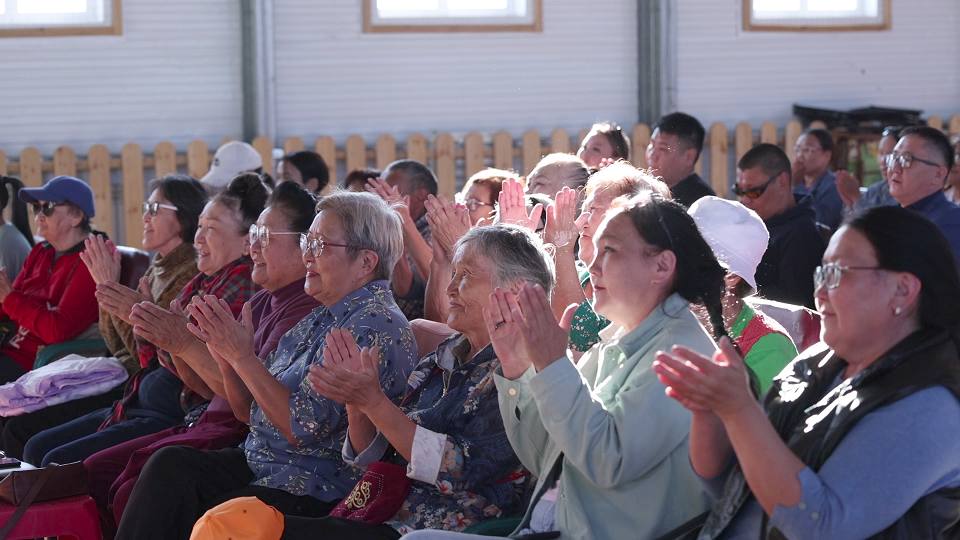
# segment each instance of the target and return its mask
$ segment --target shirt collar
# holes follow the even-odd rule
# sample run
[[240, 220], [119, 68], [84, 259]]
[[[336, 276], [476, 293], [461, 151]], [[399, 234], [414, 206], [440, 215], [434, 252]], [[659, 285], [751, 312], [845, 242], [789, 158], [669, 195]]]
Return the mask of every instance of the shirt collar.
[[930, 209], [941, 204], [942, 202], [946, 202], [946, 198], [941, 190], [938, 190], [925, 197], [906, 207], [906, 208], [917, 211], [922, 212]]
[[677, 293], [673, 293], [661, 303], [643, 320], [639, 326], [631, 331], [627, 331], [616, 324], [612, 324], [600, 331], [600, 335], [603, 340], [613, 342], [629, 355], [650, 340], [651, 336], [662, 328], [667, 321], [678, 318], [689, 306], [689, 302]]
[[325, 311], [331, 314], [337, 319], [345, 318], [352, 310], [354, 306], [365, 303], [370, 299], [377, 296], [387, 295], [391, 295], [388, 280], [373, 280], [347, 294], [332, 306], [324, 306]]

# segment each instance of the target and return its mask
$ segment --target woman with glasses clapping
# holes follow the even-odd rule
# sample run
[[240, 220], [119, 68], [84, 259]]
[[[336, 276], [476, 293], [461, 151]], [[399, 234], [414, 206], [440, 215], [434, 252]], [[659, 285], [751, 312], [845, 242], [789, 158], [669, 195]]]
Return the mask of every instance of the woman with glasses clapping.
[[877, 207], [855, 217], [837, 231], [814, 274], [816, 304], [822, 318], [821, 344], [807, 350], [780, 373], [762, 405], [755, 401], [747, 386], [744, 364], [727, 339], [721, 342], [721, 351], [710, 358], [681, 347], [659, 355], [654, 367], [669, 394], [692, 413], [690, 457], [693, 467], [717, 500], [698, 538], [793, 538], [956, 538], [960, 532], [960, 430], [960, 370], [956, 327], [960, 319], [960, 280], [948, 243], [936, 226], [919, 215], [898, 207]]

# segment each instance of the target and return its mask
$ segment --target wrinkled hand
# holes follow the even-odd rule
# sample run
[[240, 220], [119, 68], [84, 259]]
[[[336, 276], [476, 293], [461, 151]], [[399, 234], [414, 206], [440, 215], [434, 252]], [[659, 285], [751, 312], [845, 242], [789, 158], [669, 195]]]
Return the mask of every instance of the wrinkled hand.
[[254, 327], [252, 319], [252, 312], [249, 302], [243, 305], [240, 321], [234, 319], [228, 303], [213, 295], [206, 295], [202, 297], [195, 296], [186, 309], [195, 322], [187, 324], [186, 329], [193, 335], [205, 343], [212, 355], [218, 355], [233, 367], [239, 362], [257, 357], [254, 346]]
[[525, 283], [519, 292], [517, 300], [523, 316], [519, 323], [527, 356], [531, 359], [535, 368], [541, 371], [557, 360], [566, 356], [569, 336], [572, 320], [578, 306], [574, 304], [567, 306], [559, 323], [555, 318], [546, 293], [541, 286]]
[[188, 320], [186, 316], [173, 301], [170, 310], [165, 309], [151, 302], [141, 302], [133, 305], [130, 314], [130, 321], [133, 325], [134, 334], [152, 343], [159, 348], [175, 356], [180, 356], [187, 348], [193, 337], [187, 329]]
[[490, 339], [500, 363], [504, 378], [515, 379], [521, 376], [533, 364], [527, 356], [523, 344], [520, 325], [515, 322], [523, 317], [515, 294], [497, 286], [489, 296], [489, 305], [483, 308], [483, 316]]
[[406, 222], [412, 220], [409, 211], [409, 196], [403, 196], [396, 186], [391, 186], [382, 178], [369, 179], [366, 187], [366, 191], [377, 195], [390, 205], [403, 219]]
[[540, 224], [540, 219], [543, 212], [543, 205], [539, 203], [535, 204], [528, 214], [523, 189], [520, 183], [512, 179], [507, 179], [502, 184], [502, 188], [498, 197], [498, 209], [497, 218], [498, 222], [514, 224], [536, 232]]
[[145, 296], [141, 291], [135, 291], [125, 286], [115, 282], [108, 281], [97, 284], [95, 295], [100, 307], [110, 314], [132, 325], [131, 318], [131, 310], [135, 304], [143, 302], [153, 302], [149, 296]]
[[725, 337], [719, 341], [719, 351], [715, 352], [712, 359], [681, 346], [674, 346], [670, 352], [659, 351], [652, 366], [659, 379], [666, 387], [666, 394], [694, 413], [714, 413], [724, 421], [756, 403], [751, 391], [747, 369], [729, 338]]
[[311, 388], [320, 395], [339, 403], [352, 405], [365, 414], [368, 408], [387, 398], [380, 387], [379, 375], [380, 351], [379, 347], [359, 349], [353, 337], [348, 330], [340, 329], [332, 329], [325, 339], [322, 364], [311, 364], [307, 378]]
[[426, 217], [431, 229], [431, 238], [433, 242], [438, 243], [440, 248], [445, 252], [447, 260], [452, 257], [453, 247], [458, 240], [468, 232], [471, 227], [468, 211], [465, 206], [451, 203], [443, 199], [431, 195], [425, 200]]
[[97, 235], [90, 235], [84, 242], [85, 249], [80, 252], [80, 257], [88, 269], [96, 284], [119, 281], [121, 270], [121, 254], [112, 241]]
[[6, 267], [0, 267], [0, 303], [2, 303], [9, 293], [12, 292], [12, 284], [6, 272]]
[[860, 181], [846, 170], [839, 170], [835, 172], [836, 184], [836, 188], [845, 207], [852, 208], [861, 197], [860, 190]]
[[553, 203], [548, 206], [546, 224], [544, 232], [544, 241], [553, 244], [557, 249], [572, 248], [578, 235], [578, 231], [575, 223], [576, 217], [577, 191], [568, 187], [563, 187], [556, 195]]

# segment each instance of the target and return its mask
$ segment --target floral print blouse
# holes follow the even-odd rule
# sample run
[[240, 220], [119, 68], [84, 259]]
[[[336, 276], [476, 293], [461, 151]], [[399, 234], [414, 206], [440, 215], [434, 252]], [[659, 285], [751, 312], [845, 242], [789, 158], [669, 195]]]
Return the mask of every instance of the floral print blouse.
[[250, 432], [242, 446], [249, 466], [255, 476], [254, 485], [282, 489], [294, 495], [308, 495], [330, 502], [342, 499], [359, 479], [356, 471], [341, 460], [340, 451], [346, 437], [347, 418], [344, 406], [321, 396], [312, 389], [306, 379], [309, 365], [322, 362], [323, 345], [328, 332], [334, 328], [348, 329], [360, 347], [379, 346], [381, 351], [381, 386], [389, 398], [396, 400], [403, 394], [408, 376], [417, 359], [415, 342], [408, 322], [395, 303], [387, 281], [377, 279], [350, 293], [333, 306], [316, 308], [282, 337], [277, 348], [264, 362], [270, 373], [289, 390], [292, 427], [295, 443], [291, 444], [271, 422], [255, 401], [251, 405]]
[[[500, 413], [493, 373], [500, 365], [490, 344], [471, 359], [467, 358], [470, 346], [465, 337], [458, 333], [440, 344], [437, 350], [423, 358], [410, 376], [408, 390], [412, 403], [401, 408], [418, 425], [407, 473], [413, 480], [410, 492], [398, 513], [386, 523], [404, 534], [419, 529], [461, 530], [481, 520], [521, 513], [521, 499], [526, 482], [526, 475], [507, 438]], [[358, 466], [364, 466], [382, 458], [389, 444], [384, 435], [378, 435], [368, 447], [358, 454], [347, 440], [343, 449], [343, 460]]]

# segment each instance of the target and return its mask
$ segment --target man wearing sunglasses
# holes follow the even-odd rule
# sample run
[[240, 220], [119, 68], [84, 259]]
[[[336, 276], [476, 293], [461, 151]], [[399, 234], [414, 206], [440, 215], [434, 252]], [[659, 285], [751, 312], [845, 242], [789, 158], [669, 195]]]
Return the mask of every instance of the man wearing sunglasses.
[[890, 195], [902, 206], [922, 214], [939, 227], [949, 242], [956, 258], [960, 261], [960, 207], [948, 201], [943, 192], [945, 182], [953, 165], [954, 153], [948, 138], [940, 130], [927, 126], [914, 126], [904, 130], [892, 153], [887, 158]]
[[769, 299], [813, 308], [813, 271], [819, 265], [826, 246], [817, 226], [811, 198], [794, 194], [791, 185], [791, 164], [784, 151], [775, 145], [765, 143], [752, 148], [738, 162], [737, 178], [733, 191], [740, 202], [757, 213], [764, 222], [770, 234], [769, 245], [756, 271], [757, 293]]

